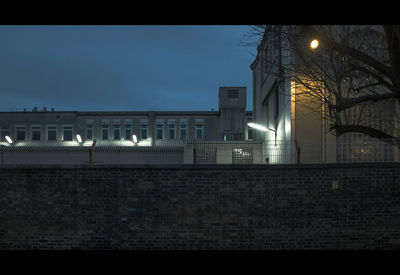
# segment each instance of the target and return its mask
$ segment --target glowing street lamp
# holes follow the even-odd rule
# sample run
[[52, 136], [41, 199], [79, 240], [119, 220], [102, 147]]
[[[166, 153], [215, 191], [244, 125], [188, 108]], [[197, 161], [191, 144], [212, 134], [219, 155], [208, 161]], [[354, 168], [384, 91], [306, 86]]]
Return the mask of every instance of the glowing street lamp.
[[82, 139], [80, 135], [78, 134], [77, 133], [76, 137], [79, 143], [82, 143]]
[[12, 144], [12, 140], [8, 135], [4, 137], [6, 138], [4, 139], [6, 139], [8, 143]]
[[319, 41], [316, 39], [315, 39], [311, 41], [310, 45], [311, 49], [316, 49], [319, 45]]
[[133, 142], [136, 143], [137, 143], [137, 139], [136, 135], [133, 135]]

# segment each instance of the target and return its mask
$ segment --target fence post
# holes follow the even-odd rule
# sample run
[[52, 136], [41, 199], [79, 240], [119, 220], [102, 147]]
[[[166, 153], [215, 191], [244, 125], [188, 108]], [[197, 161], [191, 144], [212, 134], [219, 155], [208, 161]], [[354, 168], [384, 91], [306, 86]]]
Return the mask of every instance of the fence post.
[[4, 145], [0, 145], [1, 155], [1, 164], [4, 164], [4, 158], [3, 153], [4, 155], [4, 148], [3, 150]]
[[196, 164], [196, 145], [194, 142], [193, 151], [193, 164]]
[[94, 138], [93, 143], [90, 149], [89, 148], [90, 163], [91, 164], [93, 164], [93, 153], [96, 143], [96, 138], [95, 140]]

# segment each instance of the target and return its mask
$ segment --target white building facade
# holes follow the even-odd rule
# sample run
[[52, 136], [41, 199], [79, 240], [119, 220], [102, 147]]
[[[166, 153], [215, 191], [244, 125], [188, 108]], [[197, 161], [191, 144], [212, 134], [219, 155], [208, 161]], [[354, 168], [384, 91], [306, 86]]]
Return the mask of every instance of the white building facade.
[[88, 150], [94, 146], [94, 160], [103, 163], [244, 163], [260, 163], [259, 145], [253, 142], [252, 130], [248, 128], [247, 123], [252, 120], [252, 111], [246, 111], [246, 87], [219, 87], [219, 111], [145, 111], [105, 112], [59, 111], [45, 109], [19, 112], [0, 112], [0, 142], [2, 153], [2, 163], [73, 163], [88, 162]]

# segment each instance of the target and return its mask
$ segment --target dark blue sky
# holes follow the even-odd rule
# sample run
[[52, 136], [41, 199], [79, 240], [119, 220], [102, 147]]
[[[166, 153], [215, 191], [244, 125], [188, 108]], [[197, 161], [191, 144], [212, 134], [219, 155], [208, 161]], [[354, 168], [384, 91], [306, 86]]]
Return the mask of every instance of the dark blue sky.
[[86, 111], [171, 110], [218, 110], [218, 86], [247, 86], [247, 109], [252, 110], [252, 73], [249, 66], [254, 59], [249, 52], [251, 49], [237, 45], [248, 30], [248, 26], [224, 25], [212, 26], [152, 26], [73, 26], [0, 26], [0, 111], [26, 108], [30, 110], [35, 106], [41, 109], [45, 106], [49, 109]]

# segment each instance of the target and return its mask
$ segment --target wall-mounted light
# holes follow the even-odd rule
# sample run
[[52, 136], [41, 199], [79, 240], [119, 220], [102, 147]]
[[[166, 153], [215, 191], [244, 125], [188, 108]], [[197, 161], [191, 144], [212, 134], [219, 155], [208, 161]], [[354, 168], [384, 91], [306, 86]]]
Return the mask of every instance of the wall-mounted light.
[[76, 137], [79, 143], [82, 143], [82, 139], [80, 135], [78, 134], [77, 133]]
[[247, 124], [248, 126], [262, 131], [267, 131], [270, 130], [266, 127], [259, 124], [253, 123], [252, 124], [251, 122]]
[[136, 135], [133, 135], [132, 139], [133, 137], [133, 142], [136, 143], [138, 142], [137, 139]]
[[263, 131], [267, 132], [268, 131], [273, 131], [275, 134], [275, 145], [276, 147], [277, 135], [277, 130], [265, 127], [265, 126], [258, 124], [250, 122], [250, 123], [246, 124], [250, 127]]
[[8, 143], [12, 144], [12, 140], [8, 135], [4, 137], [6, 138], [4, 139], [6, 139]]

